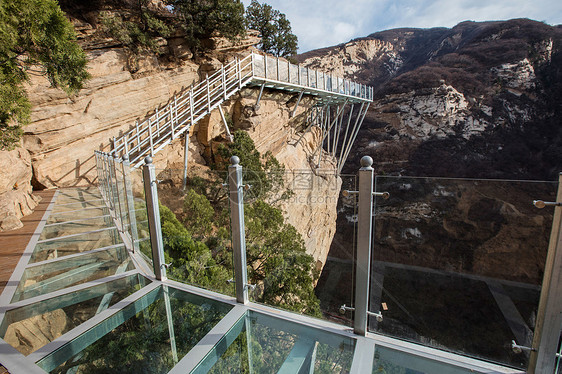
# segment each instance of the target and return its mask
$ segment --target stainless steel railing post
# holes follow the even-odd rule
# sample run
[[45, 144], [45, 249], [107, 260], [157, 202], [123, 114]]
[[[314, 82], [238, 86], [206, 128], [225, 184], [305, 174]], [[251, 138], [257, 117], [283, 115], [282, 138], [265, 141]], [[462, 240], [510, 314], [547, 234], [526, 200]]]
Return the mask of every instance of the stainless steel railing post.
[[359, 171], [358, 200], [358, 220], [356, 270], [355, 293], [354, 333], [364, 336], [367, 330], [369, 300], [371, 256], [371, 246], [373, 193], [374, 171], [372, 167], [373, 162], [372, 158], [368, 156], [364, 156], [361, 160], [361, 167]]
[[244, 218], [242, 168], [239, 164], [240, 160], [237, 156], [232, 156], [230, 160], [231, 164], [228, 170], [228, 184], [229, 192], [232, 238], [234, 265], [234, 273], [236, 296], [237, 302], [245, 304], [248, 302], [247, 268], [246, 253], [245, 230]]
[[155, 174], [155, 170], [151, 157], [145, 157], [145, 164], [143, 167], [143, 176], [146, 199], [146, 205], [148, 216], [148, 220], [153, 261], [154, 271], [156, 279], [161, 280], [167, 280], [166, 273], [162, 233], [160, 219], [158, 194], [157, 189], [157, 182]]

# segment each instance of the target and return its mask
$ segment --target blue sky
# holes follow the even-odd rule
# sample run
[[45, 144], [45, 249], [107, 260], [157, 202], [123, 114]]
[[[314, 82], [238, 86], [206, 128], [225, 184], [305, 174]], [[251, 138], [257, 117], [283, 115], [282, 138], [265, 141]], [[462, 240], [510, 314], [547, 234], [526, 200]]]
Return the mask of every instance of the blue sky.
[[[562, 0], [397, 0], [267, 0], [266, 3], [286, 14], [299, 41], [299, 53], [345, 42], [357, 37], [366, 36], [374, 32], [400, 27], [451, 27], [465, 20], [481, 21], [490, 20], [502, 20], [514, 18], [528, 18], [545, 22], [552, 25], [562, 24]], [[250, 0], [241, 0], [245, 5], [249, 5]]]

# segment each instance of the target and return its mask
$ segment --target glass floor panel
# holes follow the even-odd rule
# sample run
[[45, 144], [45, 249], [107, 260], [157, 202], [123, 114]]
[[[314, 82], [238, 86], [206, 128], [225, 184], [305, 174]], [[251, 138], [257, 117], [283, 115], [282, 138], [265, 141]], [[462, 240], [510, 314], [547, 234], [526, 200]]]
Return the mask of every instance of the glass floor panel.
[[293, 373], [308, 372], [321, 373], [348, 373], [352, 363], [355, 344], [355, 340], [347, 337], [341, 336], [251, 311], [238, 322], [213, 349], [192, 373]]
[[46, 223], [49, 224], [59, 223], [80, 220], [101, 217], [99, 216], [109, 215], [109, 209], [106, 207], [101, 207], [97, 208], [85, 209], [76, 213], [76, 211], [57, 213], [52, 213], [48, 218]]
[[100, 231], [73, 236], [67, 238], [42, 242], [37, 244], [31, 257], [30, 263], [38, 262], [62, 257], [74, 254], [123, 243], [117, 229], [109, 229]]
[[57, 191], [59, 192], [58, 196], [84, 198], [94, 196], [98, 197], [102, 195], [98, 187], [85, 187], [81, 188], [61, 189]]
[[114, 227], [115, 225], [112, 218], [109, 215], [96, 218], [61, 224], [45, 226], [38, 240], [43, 240], [66, 236], [80, 233], [84, 233], [107, 227]]
[[62, 204], [77, 203], [87, 201], [93, 201], [103, 199], [103, 197], [99, 191], [92, 191], [92, 192], [73, 195], [67, 195], [59, 193], [56, 199], [56, 204]]
[[48, 372], [59, 373], [77, 372], [82, 373], [105, 373], [109, 372], [128, 373], [166, 373], [218, 323], [233, 306], [171, 288], [158, 287], [118, 313], [39, 361], [38, 365]]
[[64, 295], [8, 311], [0, 326], [0, 337], [26, 356], [67, 332], [150, 283], [147, 279], [140, 275], [136, 274], [127, 277], [91, 287], [78, 292]]
[[97, 279], [121, 273], [135, 268], [124, 246], [119, 247], [52, 262], [28, 268], [24, 271], [23, 275], [12, 299], [13, 302], [41, 295], [71, 286], [88, 282]]
[[475, 373], [475, 371], [470, 369], [460, 368], [452, 365], [422, 357], [409, 354], [404, 352], [381, 346], [377, 346], [375, 352], [372, 374], [433, 374], [437, 373], [458, 374], [466, 374]]
[[68, 196], [59, 194], [56, 199], [56, 203], [59, 204], [63, 204], [78, 203], [88, 201], [93, 201], [102, 199], [102, 198], [101, 194], [84, 194], [80, 196]]
[[[53, 214], [60, 212], [73, 211], [81, 210], [86, 208], [90, 208], [105, 207], [105, 202], [102, 200], [92, 200], [90, 201], [86, 201], [77, 203], [65, 204], [55, 204], [53, 210]], [[80, 213], [78, 211], [77, 216], [80, 216]]]

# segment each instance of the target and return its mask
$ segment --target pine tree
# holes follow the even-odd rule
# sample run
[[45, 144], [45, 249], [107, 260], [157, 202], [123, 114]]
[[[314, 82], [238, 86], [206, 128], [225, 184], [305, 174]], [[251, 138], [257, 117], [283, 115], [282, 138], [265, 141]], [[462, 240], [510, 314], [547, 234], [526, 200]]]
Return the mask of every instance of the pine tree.
[[211, 37], [215, 33], [230, 39], [234, 39], [245, 32], [244, 5], [238, 0], [169, 0], [168, 4], [172, 6], [175, 13], [179, 15], [183, 23], [183, 27], [186, 32], [188, 42], [196, 49], [202, 49], [201, 40]]
[[86, 55], [76, 42], [76, 38], [73, 27], [64, 14], [55, 0], [1, 0], [0, 5], [0, 150], [11, 149], [19, 140], [23, 131], [21, 127], [29, 122], [30, 105], [23, 84], [29, 78], [28, 74], [41, 74], [46, 76], [53, 87], [60, 87], [70, 94], [80, 89], [89, 75], [86, 70]]
[[246, 17], [248, 28], [256, 30], [260, 33], [261, 40], [260, 49], [265, 52], [284, 57], [292, 56], [296, 54], [297, 50], [297, 37], [292, 32], [290, 22], [286, 17], [286, 15], [274, 9], [269, 5], [265, 3], [261, 4], [256, 0], [252, 0], [246, 11]]

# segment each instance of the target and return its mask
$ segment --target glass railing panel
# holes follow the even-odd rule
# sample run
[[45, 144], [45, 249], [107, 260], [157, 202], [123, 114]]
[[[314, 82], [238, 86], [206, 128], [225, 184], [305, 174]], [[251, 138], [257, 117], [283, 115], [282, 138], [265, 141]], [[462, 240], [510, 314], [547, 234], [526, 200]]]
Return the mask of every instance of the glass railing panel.
[[299, 84], [298, 77], [299, 72], [299, 68], [297, 65], [291, 64], [290, 65], [290, 72], [289, 76], [290, 80], [290, 83], [295, 84]]
[[76, 292], [45, 300], [22, 307], [10, 310], [5, 315], [0, 328], [0, 337], [26, 356], [86, 321], [104, 310], [150, 283], [147, 279], [137, 274], [98, 285]]
[[318, 86], [317, 82], [318, 76], [318, 71], [314, 69], [310, 69], [312, 70], [309, 70], [310, 78], [310, 87], [312, 87], [317, 88]]
[[96, 218], [52, 225], [46, 225], [40, 235], [39, 240], [45, 240], [70, 235], [88, 232], [108, 227], [114, 227], [113, 219], [109, 216], [104, 216]]
[[128, 216], [127, 195], [126, 195], [124, 175], [123, 174], [123, 165], [116, 161], [115, 164], [115, 173], [116, 177], [115, 184], [117, 196], [116, 207], [116, 215], [120, 221], [123, 226], [124, 231], [128, 232], [130, 223]]
[[139, 253], [148, 264], [153, 265], [150, 238], [150, 234], [148, 222], [148, 217], [146, 208], [146, 204], [144, 200], [136, 199], [134, 200], [135, 208], [135, 215], [137, 231], [137, 239], [134, 240], [136, 244], [135, 248], [138, 248]]
[[183, 187], [183, 169], [156, 169], [156, 176], [159, 181], [158, 188], [163, 243], [167, 263], [171, 263], [167, 270], [167, 275], [170, 279], [234, 296], [234, 282], [228, 191], [223, 185], [227, 180], [227, 172], [210, 170], [202, 171], [188, 177], [185, 190]]
[[560, 333], [560, 337], [558, 340], [558, 348], [556, 354], [556, 359], [554, 369], [554, 373], [558, 374], [562, 373], [562, 330]]
[[531, 345], [552, 221], [553, 209], [536, 209], [532, 203], [534, 199], [556, 200], [557, 183], [541, 182], [392, 177], [376, 176], [376, 190], [390, 192], [388, 201], [378, 197], [375, 201], [374, 239], [370, 310], [383, 314], [383, 322], [370, 319], [370, 330], [450, 351], [525, 369], [528, 362], [528, 353], [515, 354], [511, 348], [511, 340], [525, 346]]
[[303, 86], [307, 86], [308, 88], [308, 69], [304, 67], [300, 66], [299, 65], [300, 73], [300, 84]]
[[257, 54], [253, 54], [252, 58], [253, 62], [253, 67], [254, 75], [258, 76], [259, 77], [265, 77], [265, 73], [264, 68], [265, 59], [263, 55]]
[[250, 311], [247, 316], [243, 317], [223, 338], [196, 368], [193, 373], [230, 373], [234, 372], [271, 373], [300, 373], [304, 372], [325, 373], [348, 373], [351, 367], [355, 342], [352, 338], [340, 336], [291, 322]]
[[100, 248], [104, 248], [122, 243], [121, 238], [117, 229], [108, 229], [89, 233], [85, 233], [60, 239], [49, 240], [44, 242], [38, 243], [35, 247], [30, 260], [31, 263], [54, 259], [78, 253], [89, 251]]
[[79, 211], [75, 211], [59, 213], [54, 213], [50, 214], [47, 220], [47, 224], [66, 222], [101, 217], [99, 216], [109, 215], [109, 208], [105, 207], [86, 209]]
[[144, 182], [141, 167], [134, 169], [130, 167], [128, 178], [130, 185], [130, 189], [132, 204], [133, 211], [129, 219], [130, 221], [134, 222], [134, 225], [129, 225], [127, 229], [134, 241], [135, 250], [151, 267], [153, 264], [150, 243], [150, 235], [149, 230], [144, 187]]
[[324, 72], [318, 71], [318, 88], [323, 89], [324, 91], [325, 87], [325, 76]]
[[13, 302], [30, 298], [72, 286], [88, 282], [97, 279], [121, 273], [135, 268], [125, 248], [122, 246], [70, 258], [64, 259], [26, 268], [23, 274], [12, 300]]
[[166, 287], [159, 287], [141, 298], [119, 312], [38, 362], [38, 365], [48, 372], [59, 373], [67, 373], [70, 368], [83, 373], [102, 372], [155, 373], [166, 373], [194, 347], [227, 313], [233, 307], [223, 303]]
[[266, 56], [267, 62], [267, 78], [270, 79], [274, 80], [278, 80], [278, 78], [277, 59], [273, 57], [269, 56]]
[[77, 203], [63, 204], [57, 204], [53, 207], [52, 214], [71, 211], [75, 211], [90, 208], [101, 208], [105, 207], [105, 202], [101, 199], [97, 200], [91, 200]]
[[433, 374], [437, 373], [458, 374], [463, 374], [478, 373], [472, 369], [463, 368], [451, 365], [443, 362], [432, 360], [428, 358], [417, 356], [401, 351], [377, 345], [375, 352], [372, 374], [381, 374], [385, 373], [400, 374], [407, 374], [411, 373], [420, 374]]
[[[314, 173], [308, 170], [285, 171], [281, 174], [246, 171], [245, 182], [255, 187], [247, 192], [244, 200], [248, 281], [254, 288], [249, 290], [250, 300], [279, 308], [347, 324], [346, 316], [338, 313], [341, 305], [351, 305], [351, 293], [344, 288], [352, 285], [354, 229], [353, 222], [349, 231], [336, 233], [337, 222], [346, 221], [345, 212], [337, 207], [342, 179], [329, 170], [318, 170]], [[344, 183], [354, 185], [353, 178], [343, 177]]]
[[288, 70], [289, 62], [285, 60], [281, 60], [280, 58], [279, 63], [279, 80], [285, 82], [289, 82], [289, 72]]
[[341, 175], [341, 188], [331, 193], [331, 198], [338, 203], [335, 218], [335, 230], [324, 265], [321, 269], [320, 276], [315, 288], [315, 293], [319, 299], [323, 317], [331, 321], [351, 326], [352, 322], [352, 312], [341, 307], [353, 307], [353, 303], [356, 242], [357, 218], [357, 203], [354, 194], [346, 197], [341, 197], [341, 191], [348, 190], [353, 191], [357, 189], [357, 179], [355, 175]]

